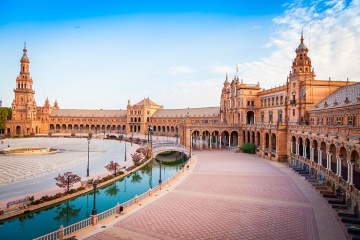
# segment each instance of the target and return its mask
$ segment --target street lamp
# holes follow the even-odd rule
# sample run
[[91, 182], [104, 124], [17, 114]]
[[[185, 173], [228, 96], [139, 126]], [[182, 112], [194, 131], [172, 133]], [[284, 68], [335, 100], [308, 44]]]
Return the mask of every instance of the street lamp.
[[184, 168], [184, 164], [183, 159], [184, 161], [183, 157], [184, 159], [184, 153], [183, 150], [181, 156], [182, 164], [182, 168]]
[[92, 215], [97, 215], [96, 204], [96, 191], [97, 185], [97, 181], [96, 179], [93, 183], [94, 197], [94, 206], [92, 210]]
[[176, 146], [178, 143], [178, 126], [176, 126]]
[[159, 165], [160, 169], [159, 173], [160, 171], [159, 184], [163, 183], [162, 182], [161, 175], [161, 169], [162, 163], [160, 160]]
[[191, 160], [192, 152], [192, 129], [190, 129], [190, 153], [189, 160]]
[[[125, 150], [124, 159], [125, 163], [127, 159], [126, 148], [126, 143], [127, 141], [125, 139]], [[126, 134], [125, 135], [126, 137]]]
[[87, 170], [87, 177], [89, 177], [89, 150], [90, 140], [92, 139], [88, 138], [87, 137], [88, 145], [88, 155]]
[[148, 142], [150, 143], [151, 149], [152, 147], [152, 130], [153, 132], [152, 126], [148, 126]]

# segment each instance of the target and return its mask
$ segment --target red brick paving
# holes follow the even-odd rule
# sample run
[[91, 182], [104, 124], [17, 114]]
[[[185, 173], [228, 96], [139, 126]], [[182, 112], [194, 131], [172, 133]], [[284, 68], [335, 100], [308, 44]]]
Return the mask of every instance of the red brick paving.
[[[255, 156], [244, 154], [236, 154], [225, 151], [197, 152], [198, 162], [193, 172], [171, 192], [141, 209], [103, 232], [95, 234], [87, 239], [141, 239], [135, 235], [156, 239], [307, 239], [346, 239], [339, 224], [329, 208], [322, 203], [322, 199], [309, 185], [293, 172], [285, 171], [284, 167], [275, 166], [268, 161]], [[135, 233], [131, 236], [119, 236], [122, 232]]]

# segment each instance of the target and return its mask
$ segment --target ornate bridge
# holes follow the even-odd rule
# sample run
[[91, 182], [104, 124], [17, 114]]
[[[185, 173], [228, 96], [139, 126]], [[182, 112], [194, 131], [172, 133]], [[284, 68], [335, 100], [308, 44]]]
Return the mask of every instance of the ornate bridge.
[[190, 154], [190, 152], [188, 149], [181, 145], [174, 142], [156, 142], [152, 144], [153, 152], [153, 156], [155, 156], [158, 154], [165, 152], [174, 151], [179, 152], [183, 152], [188, 158]]

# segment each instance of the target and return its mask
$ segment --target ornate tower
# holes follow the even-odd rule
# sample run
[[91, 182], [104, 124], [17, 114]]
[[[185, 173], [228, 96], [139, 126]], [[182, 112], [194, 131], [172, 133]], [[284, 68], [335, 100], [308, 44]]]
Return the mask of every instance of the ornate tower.
[[229, 113], [230, 107], [230, 83], [229, 83], [227, 74], [226, 73], [226, 78], [223, 85], [220, 102], [220, 109], [221, 123], [228, 123], [229, 121], [229, 117], [230, 111]]
[[12, 114], [13, 112], [12, 121], [17, 124], [13, 127], [12, 132], [20, 135], [29, 134], [35, 131], [32, 127], [32, 122], [36, 120], [36, 115], [37, 109], [36, 103], [34, 97], [35, 91], [32, 89], [33, 81], [30, 75], [29, 68], [29, 64], [30, 62], [27, 56], [26, 43], [23, 50], [23, 55], [20, 61], [20, 73], [16, 80], [16, 86], [14, 90], [15, 96], [12, 105]]
[[288, 102], [289, 106], [288, 111], [289, 122], [298, 124], [303, 122], [306, 118], [305, 116], [307, 108], [311, 106], [307, 95], [310, 95], [311, 91], [311, 87], [316, 76], [313, 68], [312, 67], [311, 60], [308, 55], [309, 49], [304, 43], [303, 33], [302, 31], [299, 46], [295, 49], [296, 56], [292, 64], [292, 70], [289, 75], [288, 96]]

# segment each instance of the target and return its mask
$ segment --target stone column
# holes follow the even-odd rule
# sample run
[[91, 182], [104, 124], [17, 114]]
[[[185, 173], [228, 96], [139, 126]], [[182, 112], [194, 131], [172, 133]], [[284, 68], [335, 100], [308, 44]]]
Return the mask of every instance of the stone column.
[[240, 136], [238, 136], [238, 147], [240, 147]]
[[298, 154], [299, 156], [299, 143], [296, 143], [296, 152], [295, 150], [297, 156]]
[[337, 174], [340, 178], [342, 175], [342, 160], [338, 155], [337, 158], [338, 162], [337, 160], [338, 164], [338, 174]]
[[351, 180], [349, 184], [352, 185], [353, 185], [353, 179], [354, 171], [354, 167], [355, 163], [354, 162], [350, 162], [350, 170], [351, 168], [350, 173], [350, 175], [351, 179], [350, 177]]
[[210, 145], [210, 152], [212, 149], [212, 135], [211, 133], [209, 141]]
[[347, 161], [348, 168], [348, 172], [347, 183], [349, 183], [350, 185], [351, 175], [351, 161]]
[[219, 149], [221, 149], [222, 148], [221, 143], [221, 135], [219, 138]]
[[290, 145], [290, 156], [292, 152], [293, 154], [293, 142], [291, 140]]
[[228, 146], [230, 149], [231, 136], [229, 134], [229, 142]]
[[200, 146], [199, 147], [200, 151], [202, 151], [203, 146], [202, 133], [199, 137]]
[[330, 153], [328, 153], [328, 158], [327, 167], [330, 172], [331, 170], [331, 158], [332, 154]]
[[318, 149], [318, 163], [321, 167], [322, 165], [322, 150], [320, 149]]
[[307, 146], [303, 146], [303, 157], [306, 158], [307, 158], [306, 152]]

